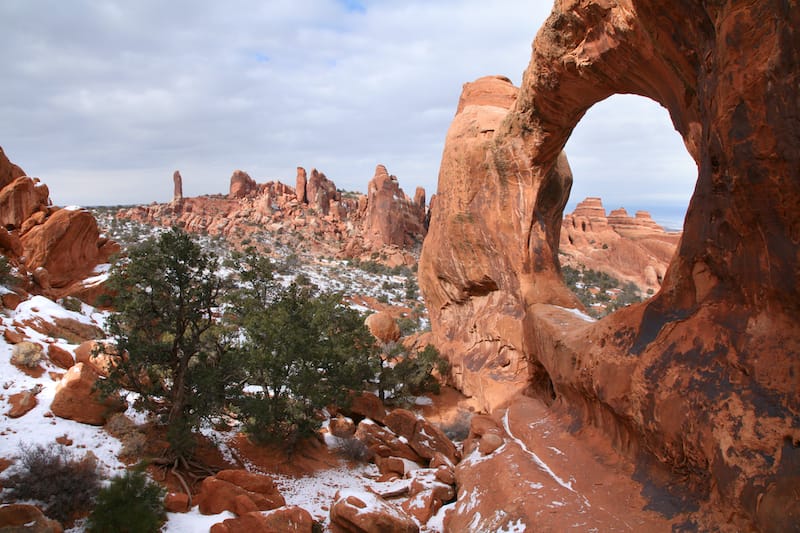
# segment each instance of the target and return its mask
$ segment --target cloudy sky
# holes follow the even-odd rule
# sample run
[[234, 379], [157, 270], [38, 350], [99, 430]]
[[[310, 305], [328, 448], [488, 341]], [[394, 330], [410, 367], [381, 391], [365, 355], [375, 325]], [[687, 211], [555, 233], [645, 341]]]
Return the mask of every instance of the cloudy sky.
[[[171, 172], [181, 169], [185, 196], [225, 192], [233, 169], [244, 169], [260, 182], [276, 179], [293, 184], [296, 165], [323, 170], [341, 188], [364, 191], [377, 163], [385, 164], [407, 192], [422, 184], [430, 195], [435, 189], [443, 142], [464, 82], [489, 74], [504, 74], [519, 84], [530, 57], [531, 42], [553, 5], [546, 0], [294, 0], [205, 2], [140, 0], [3, 0], [0, 5], [4, 39], [0, 52], [0, 145], [12, 160], [47, 183], [56, 204], [105, 205], [169, 201], [172, 195]], [[566, 146], [575, 177], [570, 207], [587, 195], [602, 196], [607, 209], [620, 207], [678, 213], [686, 208], [697, 171], [662, 107], [639, 97], [617, 96], [592, 107]]]

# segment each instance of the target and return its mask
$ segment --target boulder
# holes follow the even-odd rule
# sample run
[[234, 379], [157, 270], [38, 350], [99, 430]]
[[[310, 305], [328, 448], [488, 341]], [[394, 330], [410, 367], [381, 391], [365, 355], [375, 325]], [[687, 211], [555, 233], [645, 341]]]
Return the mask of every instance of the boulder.
[[385, 344], [399, 340], [401, 334], [400, 329], [396, 321], [392, 315], [384, 311], [370, 314], [365, 320], [365, 324], [374, 337]]
[[112, 343], [89, 340], [81, 343], [75, 350], [75, 361], [91, 366], [93, 370], [103, 377], [107, 377], [112, 369], [116, 366], [119, 356], [116, 351], [116, 347]]
[[34, 227], [21, 237], [28, 270], [33, 271], [41, 267], [48, 271], [49, 285], [55, 288], [61, 288], [89, 276], [97, 264], [106, 262], [113, 247], [105, 248], [98, 245], [101, 241], [96, 221], [89, 211], [82, 209], [65, 208], [59, 209], [47, 218], [45, 222]]
[[380, 423], [385, 422], [386, 410], [382, 401], [374, 394], [367, 392], [362, 392], [357, 394], [353, 394], [350, 398], [350, 405], [342, 411], [360, 419], [367, 418]]
[[188, 494], [182, 492], [180, 493], [169, 492], [165, 497], [164, 502], [164, 507], [167, 512], [180, 513], [184, 513], [189, 511], [189, 507], [190, 499]]
[[374, 456], [403, 458], [419, 463], [423, 462], [423, 458], [410, 446], [405, 438], [401, 438], [387, 428], [380, 426], [369, 420], [363, 420], [358, 424], [355, 437], [363, 442]]
[[7, 413], [8, 418], [18, 418], [23, 416], [35, 407], [38, 403], [36, 396], [38, 390], [34, 391], [26, 391], [14, 394], [9, 397], [8, 401], [11, 407]]
[[67, 370], [75, 364], [75, 359], [72, 353], [61, 347], [55, 344], [49, 344], [47, 352], [49, 360], [55, 365], [63, 369]]
[[0, 224], [7, 229], [15, 228], [20, 229], [24, 222], [40, 210], [46, 210], [49, 203], [49, 189], [36, 179], [25, 176], [18, 178], [0, 190]]
[[116, 412], [124, 411], [126, 405], [118, 398], [102, 398], [100, 392], [96, 390], [96, 384], [100, 377], [98, 373], [90, 366], [83, 363], [77, 363], [67, 371], [58, 384], [50, 408], [53, 414], [59, 417], [91, 425], [103, 425], [110, 416]]
[[216, 524], [211, 529], [212, 533], [311, 533], [314, 529], [314, 520], [308, 511], [296, 506], [286, 506], [265, 513], [259, 512], [252, 512], [246, 513], [236, 518], [226, 519], [222, 523]]
[[404, 438], [409, 445], [420, 457], [429, 461], [437, 454], [441, 454], [454, 464], [460, 459], [458, 450], [449, 438], [438, 428], [422, 417], [418, 417], [410, 411], [403, 409], [395, 409], [386, 417], [385, 425], [397, 435]]
[[365, 533], [417, 533], [419, 528], [413, 520], [402, 510], [392, 505], [373, 493], [357, 491], [339, 491], [330, 511], [330, 518], [332, 524], [350, 532]]
[[329, 429], [331, 434], [337, 437], [346, 439], [354, 436], [356, 430], [356, 426], [351, 418], [342, 416], [340, 415], [330, 420], [329, 425]]
[[217, 514], [227, 510], [238, 515], [243, 515], [249, 512], [271, 510], [285, 505], [285, 500], [274, 485], [272, 479], [266, 475], [240, 470], [225, 470], [203, 480], [196, 501], [202, 514], [210, 515]]
[[17, 532], [34, 533], [62, 533], [63, 529], [60, 523], [54, 520], [48, 519], [39, 508], [33, 505], [12, 503], [0, 507], [0, 531], [11, 533]]

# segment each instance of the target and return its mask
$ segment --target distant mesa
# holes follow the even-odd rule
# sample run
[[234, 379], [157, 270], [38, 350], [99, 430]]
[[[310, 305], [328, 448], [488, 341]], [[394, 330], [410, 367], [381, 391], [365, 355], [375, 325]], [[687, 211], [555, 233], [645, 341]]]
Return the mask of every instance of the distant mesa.
[[404, 193], [396, 177], [389, 174], [384, 165], [378, 165], [365, 195], [341, 192], [332, 180], [315, 167], [309, 172], [298, 165], [293, 187], [277, 181], [259, 183], [243, 170], [235, 170], [231, 175], [227, 195], [212, 195], [188, 198], [182, 196], [182, 177], [177, 170], [173, 176], [173, 203], [134, 207], [120, 212], [118, 216], [150, 224], [166, 226], [178, 225], [191, 232], [223, 236], [234, 243], [258, 244], [258, 230], [284, 236], [285, 242], [293, 242], [297, 249], [329, 253], [338, 257], [380, 261], [389, 266], [412, 265], [427, 230], [428, 213], [424, 188], [418, 187], [412, 200]]

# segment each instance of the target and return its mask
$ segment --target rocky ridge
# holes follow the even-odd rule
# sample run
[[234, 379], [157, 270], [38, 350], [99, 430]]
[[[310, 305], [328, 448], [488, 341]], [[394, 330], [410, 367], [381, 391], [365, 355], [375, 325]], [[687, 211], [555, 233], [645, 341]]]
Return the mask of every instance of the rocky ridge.
[[[420, 285], [427, 301], [437, 347], [450, 358], [456, 384], [488, 410], [514, 404], [521, 393], [566, 406], [574, 420], [572, 430], [595, 426], [635, 463], [642, 479], [657, 480], [683, 495], [671, 517], [699, 529], [791, 530], [800, 515], [800, 506], [791, 489], [799, 483], [800, 429], [798, 395], [800, 336], [798, 314], [800, 165], [797, 87], [800, 80], [800, 12], [786, 2], [701, 2], [668, 5], [650, 0], [591, 1], [558, 3], [534, 41], [532, 58], [516, 98], [479, 98], [478, 84], [504, 96], [516, 91], [506, 79], [494, 77], [467, 84], [446, 140], [435, 203], [420, 263]], [[650, 301], [623, 309], [598, 322], [588, 322], [563, 308], [580, 308], [559, 277], [558, 256], [563, 214], [573, 179], [562, 147], [588, 108], [617, 92], [647, 96], [665, 107], [699, 169], [698, 182], [687, 213], [683, 235], [658, 292]], [[527, 527], [547, 529], [547, 518], [526, 507], [518, 517]], [[492, 511], [479, 505], [457, 512], [466, 521]], [[499, 480], [482, 480], [489, 492]]]
[[653, 220], [647, 211], [637, 211], [634, 217], [630, 217], [624, 208], [615, 209], [607, 215], [600, 198], [589, 197], [578, 204], [573, 212], [565, 215], [561, 228], [559, 246], [559, 261], [562, 266], [582, 267], [603, 272], [623, 281], [633, 282], [644, 293], [649, 289], [653, 292], [660, 287], [670, 261], [674, 255], [681, 237], [680, 233], [666, 231]]
[[275, 181], [258, 183], [244, 171], [236, 170], [231, 177], [228, 194], [187, 198], [182, 196], [182, 180], [176, 170], [174, 200], [170, 203], [135, 207], [119, 212], [119, 217], [154, 225], [168, 226], [177, 225], [191, 232], [223, 236], [233, 244], [258, 246], [260, 231], [275, 235], [299, 250], [306, 250], [322, 255], [380, 261], [389, 266], [405, 265], [410, 266], [416, 263], [415, 256], [427, 230], [426, 219], [425, 191], [419, 188], [412, 199], [401, 190], [396, 177], [389, 175], [384, 165], [378, 165], [365, 195], [341, 192], [325, 174], [315, 169], [308, 174], [304, 168], [298, 167], [294, 187]]

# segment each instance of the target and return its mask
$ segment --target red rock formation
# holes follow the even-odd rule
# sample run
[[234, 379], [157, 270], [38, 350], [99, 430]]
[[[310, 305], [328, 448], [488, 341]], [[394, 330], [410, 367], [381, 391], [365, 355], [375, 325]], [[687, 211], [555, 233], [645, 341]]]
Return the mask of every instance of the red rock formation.
[[208, 515], [218, 514], [227, 510], [239, 515], [243, 515], [249, 512], [271, 510], [285, 505], [285, 500], [274, 485], [272, 479], [266, 475], [240, 470], [223, 470], [215, 475], [204, 479], [196, 500], [201, 513]]
[[183, 199], [182, 176], [177, 169], [173, 174], [173, 181], [174, 187], [173, 198], [173, 202], [179, 202]]
[[311, 173], [306, 186], [306, 199], [309, 206], [316, 209], [324, 215], [328, 215], [331, 202], [339, 200], [340, 196], [336, 189], [336, 185], [323, 174], [316, 169], [312, 169]]
[[367, 492], [341, 491], [331, 507], [330, 514], [331, 523], [345, 531], [398, 533], [418, 533], [419, 527], [405, 512], [372, 493]]
[[18, 178], [0, 190], [0, 223], [9, 230], [21, 228], [25, 222], [35, 214], [40, 213], [38, 223], [47, 215], [47, 208], [50, 204], [48, 188], [37, 180], [24, 176]]
[[[231, 178], [230, 193], [226, 196], [217, 195], [183, 199], [179, 202], [136, 207], [119, 213], [119, 217], [162, 226], [180, 226], [188, 231], [223, 236], [234, 242], [254, 241], [253, 228], [275, 234], [297, 234], [300, 246], [313, 248], [322, 255], [371, 259], [376, 251], [379, 260], [390, 266], [411, 265], [417, 262], [412, 254], [424, 235], [426, 219], [425, 196], [423, 188], [418, 190], [413, 201], [408, 199], [397, 184], [396, 178], [389, 178], [384, 168], [389, 187], [375, 194], [370, 205], [366, 196], [342, 195], [331, 180], [314, 168], [307, 180], [304, 168], [297, 167], [296, 189], [279, 182], [257, 183], [243, 171], [236, 170]], [[5, 237], [0, 229], [0, 247], [7, 248], [18, 246], [12, 236]]]
[[396, 320], [388, 312], [380, 312], [369, 315], [365, 320], [365, 324], [374, 337], [385, 344], [396, 341], [400, 338], [401, 332]]
[[250, 512], [236, 518], [230, 518], [212, 526], [210, 533], [312, 533], [316, 524], [312, 516], [305, 510], [296, 506], [287, 506], [264, 513], [260, 512]]
[[[452, 360], [457, 383], [489, 407], [510, 401], [513, 393], [523, 391], [570, 404], [583, 421], [597, 423], [625, 449], [654, 458], [686, 479], [683, 491], [724, 510], [728, 520], [743, 528], [790, 529], [800, 513], [800, 504], [789, 489], [800, 483], [800, 425], [796, 413], [800, 412], [800, 334], [796, 317], [800, 311], [800, 227], [797, 216], [800, 199], [800, 101], [797, 96], [800, 79], [800, 11], [786, 1], [665, 3], [651, 0], [587, 1], [558, 3], [538, 34], [523, 85], [513, 106], [460, 105], [446, 140], [435, 207], [420, 263], [420, 281], [440, 349]], [[576, 306], [558, 275], [557, 251], [563, 209], [572, 183], [562, 150], [574, 127], [592, 105], [618, 92], [646, 96], [666, 107], [700, 172], [686, 218], [683, 237], [658, 294], [646, 303], [625, 309], [589, 325], [553, 306]], [[509, 92], [509, 84], [495, 79], [496, 91]]]
[[0, 247], [13, 264], [18, 265], [23, 273], [27, 270], [38, 287], [31, 287], [36, 292], [41, 292], [52, 297], [59, 297], [80, 292], [83, 288], [80, 282], [90, 274], [98, 264], [106, 262], [110, 255], [118, 251], [117, 245], [100, 236], [95, 219], [88, 211], [77, 209], [60, 209], [51, 205], [48, 188], [36, 178], [27, 177], [19, 167], [9, 162], [0, 148], [0, 222], [4, 227], [0, 232]]
[[97, 264], [107, 262], [109, 257], [117, 248], [106, 240], [101, 239], [95, 218], [85, 209], [58, 209], [41, 224], [35, 226], [21, 237], [27, 268], [32, 271], [41, 268], [46, 269], [49, 275], [50, 285], [54, 288], [63, 288], [76, 281], [88, 277]]
[[396, 246], [400, 248], [411, 248], [419, 236], [425, 234], [424, 222], [425, 212], [425, 194], [424, 189], [418, 188], [414, 200], [409, 199], [402, 190], [395, 176], [390, 176], [384, 165], [378, 165], [373, 178], [369, 183], [363, 236], [373, 249], [379, 249], [385, 246]]
[[296, 183], [296, 187], [295, 189], [297, 201], [301, 203], [307, 203], [306, 191], [307, 183], [307, 175], [306, 170], [302, 167], [297, 167]]
[[4, 188], [9, 184], [18, 178], [24, 176], [25, 172], [18, 166], [14, 164], [8, 159], [3, 150], [0, 146], [0, 189]]
[[230, 182], [229, 197], [234, 199], [239, 198], [244, 198], [249, 196], [258, 191], [258, 185], [247, 173], [241, 170], [235, 170], [231, 177]]
[[628, 216], [624, 208], [614, 210], [606, 217], [601, 198], [588, 198], [577, 205], [573, 213], [565, 216], [562, 224], [559, 247], [561, 266], [583, 267], [604, 272], [618, 279], [636, 284], [642, 291], [658, 289], [680, 240], [680, 233], [668, 233], [655, 223], [646, 211], [638, 211], [635, 218]]
[[50, 408], [56, 416], [91, 425], [103, 425], [110, 416], [116, 412], [124, 411], [125, 405], [120, 401], [110, 398], [102, 398], [96, 388], [96, 381], [101, 378], [92, 368], [82, 363], [75, 363], [62, 378], [56, 389]]

